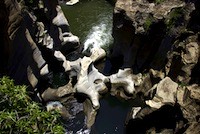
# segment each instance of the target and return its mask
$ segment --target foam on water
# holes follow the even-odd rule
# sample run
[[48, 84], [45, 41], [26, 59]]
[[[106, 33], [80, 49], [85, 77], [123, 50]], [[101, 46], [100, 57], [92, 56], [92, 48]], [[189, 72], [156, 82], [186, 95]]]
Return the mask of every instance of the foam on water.
[[93, 26], [86, 38], [85, 42], [84, 43], [84, 48], [83, 52], [88, 51], [92, 48], [98, 48], [106, 46], [109, 46], [112, 42], [113, 41], [111, 33], [112, 33], [112, 27], [107, 24], [106, 25], [106, 21], [104, 21], [95, 26]]

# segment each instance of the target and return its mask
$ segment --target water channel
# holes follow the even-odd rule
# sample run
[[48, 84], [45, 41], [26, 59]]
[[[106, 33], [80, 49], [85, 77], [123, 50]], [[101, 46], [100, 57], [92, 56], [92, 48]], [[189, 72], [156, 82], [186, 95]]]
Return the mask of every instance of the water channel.
[[[112, 4], [105, 0], [80, 0], [80, 2], [75, 5], [72, 6], [62, 5], [62, 8], [67, 18], [70, 25], [70, 29], [73, 34], [78, 36], [79, 37], [81, 42], [84, 46], [84, 50], [88, 49], [90, 47], [99, 47], [111, 45], [113, 41], [112, 36], [112, 22], [113, 8], [114, 8]], [[95, 123], [92, 128], [91, 132], [89, 133], [96, 134], [123, 134], [124, 132], [124, 125], [126, 117], [128, 112], [131, 108], [131, 104], [127, 102], [124, 102], [120, 101], [116, 98], [109, 95], [108, 95], [99, 101], [101, 106], [98, 112]]]

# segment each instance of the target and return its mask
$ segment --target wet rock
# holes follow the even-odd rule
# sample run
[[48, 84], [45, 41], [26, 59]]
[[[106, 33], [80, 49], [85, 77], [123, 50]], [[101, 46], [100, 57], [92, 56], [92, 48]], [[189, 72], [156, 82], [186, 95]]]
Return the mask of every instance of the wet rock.
[[[79, 99], [72, 97], [74, 96], [71, 96], [66, 98], [61, 101], [63, 105], [64, 106], [65, 106], [70, 115], [69, 118], [68, 118], [63, 121], [64, 123], [64, 125], [66, 129], [66, 134], [76, 133], [80, 133], [87, 134], [91, 132], [90, 128], [87, 128], [86, 120], [87, 118], [84, 113], [83, 114], [84, 108], [83, 103], [78, 100]], [[92, 106], [91, 104], [90, 106]]]

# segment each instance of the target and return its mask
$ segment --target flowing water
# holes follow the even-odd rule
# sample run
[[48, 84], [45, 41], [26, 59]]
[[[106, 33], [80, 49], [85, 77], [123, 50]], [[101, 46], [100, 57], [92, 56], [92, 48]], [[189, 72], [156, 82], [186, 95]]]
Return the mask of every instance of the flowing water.
[[91, 47], [96, 47], [107, 46], [111, 44], [112, 44], [112, 38], [111, 34], [112, 30], [112, 20], [113, 6], [105, 0], [80, 0], [80, 2], [75, 5], [71, 6], [64, 6], [63, 4], [62, 8], [67, 18], [70, 25], [70, 29], [73, 34], [78, 36], [79, 37], [81, 42], [84, 46], [84, 50], [86, 50]]
[[[69, 22], [71, 32], [79, 37], [81, 42], [84, 46], [84, 51], [92, 47], [106, 47], [112, 44], [113, 40], [111, 35], [112, 31], [112, 23], [113, 7], [108, 1], [104, 0], [80, 0], [80, 2], [75, 5], [71, 6], [62, 5], [62, 8]], [[96, 118], [95, 124], [94, 124], [90, 133], [99, 134], [123, 134], [124, 130], [124, 124], [127, 114], [131, 107], [129, 103], [125, 102], [124, 103], [115, 98], [116, 97], [107, 96], [100, 100], [100, 104], [101, 106], [98, 112], [98, 114]], [[79, 131], [75, 133], [85, 133]]]

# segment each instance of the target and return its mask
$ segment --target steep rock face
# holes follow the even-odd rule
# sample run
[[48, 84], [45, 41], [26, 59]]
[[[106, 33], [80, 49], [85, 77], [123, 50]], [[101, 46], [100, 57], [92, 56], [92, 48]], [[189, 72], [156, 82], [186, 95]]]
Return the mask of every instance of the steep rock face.
[[[64, 103], [71, 102], [75, 105], [77, 105], [68, 99], [73, 96], [73, 100], [76, 100], [75, 94], [84, 94], [84, 108], [87, 118], [85, 123], [89, 129], [94, 123], [97, 111], [100, 107], [99, 99], [103, 94], [108, 93], [110, 88], [112, 95], [128, 99], [135, 98], [135, 89], [134, 87], [137, 76], [132, 74], [131, 68], [121, 69], [117, 73], [110, 76], [105, 76], [95, 68], [94, 63], [105, 57], [107, 52], [100, 48], [93, 48], [90, 50], [91, 56], [84, 56], [79, 53], [74, 51], [79, 50], [79, 39], [69, 31], [69, 25], [59, 5], [57, 0], [41, 0], [33, 1], [25, 0], [20, 3], [18, 1], [6, 0], [4, 6], [9, 11], [9, 20], [7, 24], [8, 28], [8, 35], [11, 42], [11, 53], [9, 58], [8, 75], [15, 80], [16, 84], [23, 84], [28, 85], [29, 90], [34, 100], [42, 101], [47, 104], [47, 110], [57, 109], [61, 110], [62, 115], [67, 119], [69, 116], [70, 110], [62, 106], [60, 102]], [[58, 84], [56, 88], [53, 82], [56, 74], [63, 75], [64, 85]], [[61, 101], [59, 102], [46, 103], [50, 101]]]
[[[35, 1], [31, 3], [25, 0], [20, 3], [16, 1], [8, 0], [4, 0], [6, 10], [7, 8], [9, 19], [7, 24], [8, 30], [7, 36], [9, 36], [11, 49], [9, 57], [8, 75], [15, 79], [16, 83], [21, 84], [31, 84], [34, 88], [37, 84], [39, 78], [40, 80], [43, 76], [48, 74], [52, 71], [59, 71], [64, 70], [62, 66], [62, 60], [58, 60], [59, 58], [54, 55], [55, 51], [59, 51], [63, 53], [63, 55], [67, 55], [68, 53], [77, 49], [79, 45], [78, 37], [74, 36], [69, 30], [69, 25], [62, 11], [60, 6], [58, 4], [57, 0], [51, 1], [46, 0], [42, 1]], [[57, 64], [56, 66], [53, 64]]]
[[112, 51], [111, 57], [115, 62], [115, 58], [118, 58], [119, 55], [123, 56], [122, 62], [121, 66], [128, 66], [133, 68], [134, 72], [140, 72], [145, 70], [151, 68], [159, 70], [165, 66], [166, 62], [166, 56], [168, 51], [171, 50], [172, 45], [178, 37], [182, 34], [187, 33], [187, 30], [185, 30], [188, 26], [190, 22], [191, 15], [195, 10], [195, 3], [191, 2], [186, 2], [179, 0], [165, 0], [160, 2], [144, 0], [138, 0], [134, 1], [130, 0], [122, 1], [124, 0], [118, 0], [115, 6], [113, 21], [113, 27], [114, 47]]
[[[199, 115], [200, 113], [198, 103], [199, 105], [199, 82], [200, 78], [199, 63], [200, 54], [199, 41], [199, 20], [194, 18], [200, 17], [199, 7], [200, 3], [198, 0], [191, 1], [173, 0], [165, 0], [161, 1], [151, 0], [117, 0], [115, 7], [113, 21], [113, 28], [114, 46], [111, 52], [111, 62], [114, 69], [119, 67], [123, 68], [127, 67], [131, 67], [135, 73], [143, 73], [141, 84], [135, 86], [138, 96], [142, 97], [147, 105], [146, 107], [133, 108], [132, 113], [132, 118], [127, 125], [127, 133], [131, 133], [128, 131], [144, 133], [149, 132], [172, 133], [178, 133], [182, 132], [189, 133], [199, 133]], [[193, 128], [194, 132], [190, 132]]]

